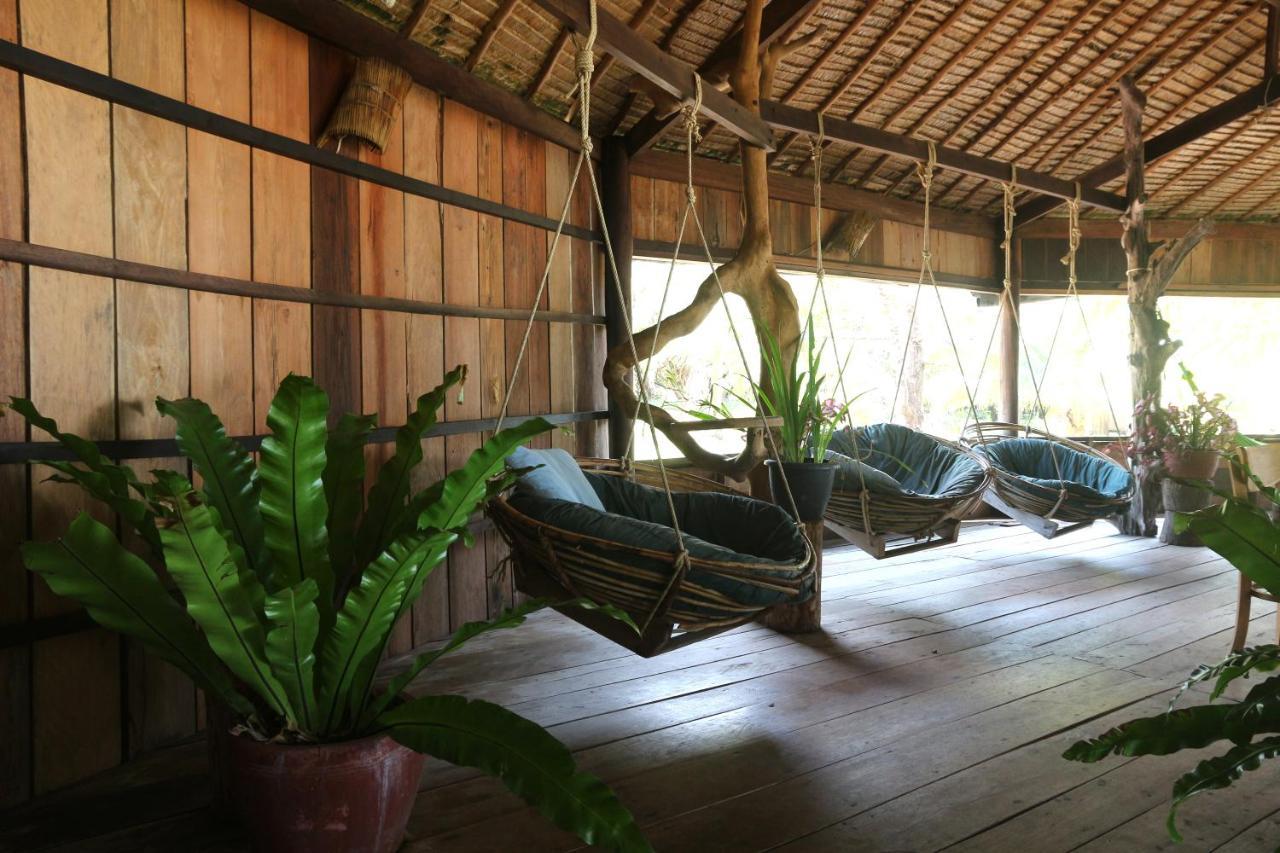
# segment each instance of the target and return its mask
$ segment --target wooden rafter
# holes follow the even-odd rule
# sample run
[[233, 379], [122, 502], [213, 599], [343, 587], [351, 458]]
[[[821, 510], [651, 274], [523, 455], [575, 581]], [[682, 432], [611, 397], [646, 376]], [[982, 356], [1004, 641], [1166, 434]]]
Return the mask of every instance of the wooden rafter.
[[[905, 6], [893, 24], [881, 34], [864, 57], [860, 58], [856, 69], [822, 99], [816, 111], [825, 113], [873, 66], [889, 45], [901, 32], [912, 19], [923, 4], [918, 1]], [[774, 160], [801, 136], [793, 133], [785, 137], [779, 144], [771, 160]], [[793, 92], [798, 92], [799, 88], [793, 88]], [[965, 0], [966, 5], [972, 0]]]
[[[493, 42], [501, 28], [511, 16], [520, 0], [503, 0], [497, 11], [486, 22], [476, 43], [470, 52], [464, 64], [464, 68], [469, 72], [474, 71]], [[429, 4], [429, 0], [423, 0], [421, 6], [424, 10]]]
[[[1145, 29], [1164, 8], [1158, 3], [1153, 5], [1108, 44], [1097, 57], [1086, 63], [1084, 67], [1050, 95], [1068, 92], [1087, 81], [1093, 72], [1093, 66], [1106, 61], [1135, 35]], [[1009, 129], [998, 135], [998, 140], [981, 146], [987, 154], [998, 155], [1012, 142], [1017, 143], [1022, 133], [1034, 122], [1043, 116], [1041, 110], [1033, 108]], [[1086, 46], [1092, 44], [1092, 39], [1082, 38], [1046, 71], [1060, 69]], [[983, 188], [979, 185], [972, 188], [957, 204], [962, 207], [971, 201], [974, 195]], [[966, 150], [974, 150], [987, 134], [983, 133], [966, 146]], [[1025, 97], [1034, 91], [1043, 92], [1037, 84], [1022, 92]], [[1001, 123], [998, 116], [996, 121], [988, 126], [988, 131], [995, 129]], [[1012, 155], [1012, 159], [1016, 159], [1028, 151], [1024, 149]], [[1045, 80], [1052, 80], [1053, 74], [1043, 74]], [[946, 197], [952, 188], [948, 188], [941, 197]], [[1021, 96], [1016, 103], [1020, 104], [1026, 100]]]
[[419, 4], [410, 13], [400, 27], [399, 32], [402, 38], [411, 39], [419, 24], [425, 15], [431, 0], [420, 0]]
[[[1105, 106], [1072, 127], [1072, 123], [1091, 105], [1110, 93], [1122, 78], [1144, 64], [1168, 38], [1173, 38], [1174, 49], [1195, 39], [1210, 25], [1218, 19], [1218, 15], [1238, 0], [1227, 0], [1216, 9], [1208, 11], [1184, 33], [1178, 30], [1203, 8], [1194, 2], [1173, 22], [1162, 28], [1161, 33], [1143, 48], [1137, 51], [1100, 85], [1093, 88], [1087, 96], [1073, 107], [1065, 117], [1041, 141], [1050, 143], [1048, 148], [1032, 166], [1038, 169], [1045, 168], [1050, 158], [1067, 142], [1105, 112]], [[1028, 153], [1033, 152], [1040, 144], [1028, 148]]]
[[[634, 30], [638, 30], [648, 19], [658, 5], [658, 0], [645, 0], [628, 22], [628, 26]], [[590, 85], [592, 91], [611, 69], [616, 62], [616, 58], [610, 54], [606, 54], [596, 65]], [[576, 114], [579, 101], [576, 89], [572, 96], [566, 115], [566, 121], [571, 121]], [[623, 110], [621, 115], [625, 116], [627, 110]]]
[[[664, 52], [668, 51], [686, 23], [697, 9], [701, 7], [704, 0], [690, 0], [681, 7], [674, 21], [658, 43], [659, 49]], [[634, 90], [628, 93], [611, 129], [611, 134], [616, 134], [640, 95]], [[608, 54], [607, 59], [617, 59], [613, 54]]]
[[[642, 38], [625, 24], [606, 12], [599, 11], [597, 45], [617, 56], [619, 61], [653, 84], [680, 101], [692, 99], [695, 94], [695, 78], [688, 66], [669, 56], [656, 45]], [[710, 87], [702, 87], [702, 110], [751, 144], [769, 150], [773, 149], [772, 135], [762, 122], [725, 93]], [[586, 0], [537, 0], [538, 4], [564, 23], [582, 33], [588, 29], [588, 5]]]
[[[1182, 147], [1239, 120], [1255, 110], [1280, 100], [1280, 77], [1272, 77], [1228, 100], [1203, 111], [1192, 118], [1146, 141], [1143, 152], [1147, 163], [1155, 163]], [[1124, 158], [1118, 155], [1076, 179], [1085, 187], [1100, 187], [1124, 175]], [[1049, 199], [1036, 199], [1018, 207], [1018, 222], [1029, 223], [1055, 209], [1059, 203]]]
[[[926, 141], [839, 119], [825, 118], [824, 133], [828, 139], [923, 162], [929, 155], [929, 145]], [[939, 167], [994, 181], [1008, 180], [1011, 174], [1011, 164], [952, 148], [934, 146], [936, 161]], [[801, 135], [814, 135], [818, 132], [817, 113], [784, 105], [774, 101], [761, 101], [761, 115], [770, 126]], [[1063, 198], [1074, 198], [1075, 187], [1072, 182], [1031, 170], [1018, 170], [1019, 186], [1033, 191]], [[1117, 211], [1124, 209], [1124, 199], [1112, 193], [1090, 188], [1082, 193], [1082, 201], [1089, 205]]]
[[[1014, 47], [1020, 38], [1032, 29], [1053, 9], [1053, 3], [1044, 3], [1012, 37], [998, 48], [985, 63], [979, 63], [974, 70], [924, 112], [905, 132], [914, 135], [931, 120], [952, 97], [964, 88], [973, 75], [998, 61]], [[964, 49], [955, 53], [943, 66], [938, 69], [920, 89], [921, 93], [932, 93], [960, 63], [970, 58], [1008, 17], [1019, 7], [1017, 2], [1005, 4], [969, 42]], [[918, 98], [908, 98], [881, 123], [884, 128], [891, 129], [898, 120], [918, 102]], [[889, 159], [888, 155], [882, 155], [857, 182], [857, 187], [862, 188], [875, 177], [878, 171]]]
[[[1206, 216], [1213, 216], [1235, 198], [1244, 197], [1265, 183], [1276, 182], [1278, 174], [1277, 168], [1273, 166], [1265, 171], [1242, 188], [1226, 196], [1207, 211]], [[1271, 142], [1265, 143], [1252, 153], [1229, 169], [1228, 173], [1244, 165], [1271, 148], [1274, 144], [1274, 137]]]
[[[1109, 0], [1092, 0], [1064, 27], [1057, 38], [1046, 39], [1022, 64], [1023, 68], [1033, 68], [1052, 51], [1063, 45], [1066, 40], [1074, 36], [1077, 29]], [[971, 123], [1001, 100], [1019, 78], [1021, 74], [1014, 74], [1005, 79], [977, 106], [968, 112], [960, 122], [943, 136], [942, 141], [944, 145], [954, 142]], [[981, 128], [972, 137], [969, 144], [974, 144], [1006, 115], [1014, 110], [1049, 77], [1057, 63], [1051, 63], [1028, 85], [1017, 94], [1009, 104], [1004, 106]], [[938, 194], [940, 198], [949, 193], [963, 178], [954, 179], [948, 186], [941, 187]]]
[[[1252, 163], [1259, 157], [1269, 152], [1272, 141], [1265, 142], [1229, 166], [1225, 169], [1215, 169], [1206, 181], [1192, 189], [1186, 191], [1178, 201], [1164, 211], [1165, 216], [1174, 216], [1204, 191], [1217, 182], [1225, 179], [1240, 169]], [[1247, 122], [1230, 137], [1233, 142], [1256, 130], [1258, 124], [1267, 117], [1265, 112], [1261, 112], [1251, 121]], [[1214, 147], [1214, 151], [1220, 151], [1229, 143], [1225, 141]], [[1182, 183], [1181, 178], [1195, 169], [1193, 168], [1178, 176], [1177, 183]], [[1208, 163], [1208, 157], [1197, 161], [1195, 165]], [[1176, 182], [1172, 181], [1162, 189]], [[1219, 209], [1215, 207], [1212, 212]]]
[[526, 97], [531, 100], [535, 100], [543, 86], [547, 83], [553, 73], [560, 56], [568, 45], [573, 32], [567, 27], [563, 27], [552, 46], [545, 57], [542, 65], [526, 92]]
[[[1243, 216], [1247, 218], [1272, 205], [1280, 202], [1280, 191], [1277, 192], [1266, 199], [1261, 203], [1246, 211]], [[1273, 178], [1277, 177], [1277, 170], [1273, 169], [1270, 176]], [[1280, 216], [1273, 216], [1273, 218], [1280, 218]]]
[[[815, 11], [822, 0], [775, 0], [764, 9], [761, 25], [761, 44], [763, 48], [792, 32]], [[649, 111], [627, 135], [627, 147], [633, 156], [647, 149], [662, 136], [675, 120], [672, 116], [660, 117], [653, 111]], [[741, 29], [736, 29], [708, 57], [697, 70], [699, 74], [713, 79], [724, 74], [729, 64], [735, 60], [741, 44]]]
[[[1180, 103], [1168, 111], [1152, 125], [1151, 132], [1161, 132], [1189, 108], [1194, 108], [1195, 102], [1205, 94], [1209, 92], [1251, 60], [1249, 53], [1243, 53], [1194, 89], [1190, 97], [1179, 99]], [[1251, 15], [1263, 7], [1259, 0], [1249, 12], [1235, 17], [1207, 43], [1195, 51], [1198, 56], [1216, 48], [1245, 24]], [[1096, 132], [1085, 137], [1063, 155], [1062, 162], [1069, 162], [1091, 144], [1105, 138], [1121, 124], [1123, 114], [1118, 110], [1110, 121]], [[1166, 88], [1179, 77], [1177, 66], [1155, 83], [1147, 90], [1149, 99]]]
[[579, 147], [579, 136], [573, 129], [514, 94], [475, 76], [440, 58], [427, 48], [334, 0], [245, 0], [245, 4], [302, 32], [341, 47], [353, 54], [379, 56], [405, 69], [414, 80], [458, 102], [488, 114], [501, 116], [509, 123], [576, 151]]

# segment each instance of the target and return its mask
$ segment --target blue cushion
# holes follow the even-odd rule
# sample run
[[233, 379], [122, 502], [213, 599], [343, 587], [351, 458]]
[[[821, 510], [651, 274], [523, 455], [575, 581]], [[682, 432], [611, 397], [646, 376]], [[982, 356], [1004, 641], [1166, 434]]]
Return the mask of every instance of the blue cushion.
[[[861, 460], [865, 469], [875, 469], [898, 486], [890, 493], [939, 498], [952, 498], [967, 495], [981, 487], [987, 477], [980, 462], [927, 434], [897, 424], [876, 424], [859, 427], [852, 434], [847, 427], [839, 431], [832, 437], [831, 448], [844, 456]], [[881, 489], [888, 491], [888, 480], [878, 480]], [[867, 478], [868, 489], [874, 492], [879, 489]], [[857, 482], [856, 468], [852, 472], [853, 482]], [[847, 490], [859, 491], [857, 487], [846, 485]]]
[[520, 479], [517, 485], [517, 492], [521, 494], [582, 504], [597, 510], [604, 511], [604, 505], [577, 463], [567, 451], [560, 449], [534, 449], [519, 447], [507, 457], [507, 465], [512, 468], [535, 468]]
[[826, 454], [827, 461], [836, 463], [838, 467], [834, 488], [839, 491], [861, 492], [864, 487], [873, 493], [900, 495], [908, 494], [898, 480], [881, 470], [833, 450], [829, 449]]
[[1086, 498], [1121, 499], [1129, 497], [1135, 488], [1133, 476], [1120, 464], [1040, 438], [1007, 438], [978, 448], [990, 461], [992, 465], [1007, 473], [1039, 486], [1053, 490], [1065, 489], [1070, 494]]

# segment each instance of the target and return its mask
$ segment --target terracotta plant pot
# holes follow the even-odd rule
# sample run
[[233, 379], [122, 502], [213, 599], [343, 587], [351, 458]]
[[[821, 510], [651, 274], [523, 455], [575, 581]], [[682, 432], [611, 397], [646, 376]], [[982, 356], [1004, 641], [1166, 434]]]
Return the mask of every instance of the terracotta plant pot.
[[400, 847], [420, 783], [425, 757], [380, 734], [350, 741], [312, 745], [289, 745], [259, 742], [248, 736], [225, 734], [211, 738], [220, 779], [214, 780], [226, 798], [230, 812], [241, 822], [255, 851], [287, 853], [391, 853]]
[[[798, 520], [802, 522], [812, 522], [820, 520], [824, 514], [832, 492], [837, 467], [834, 463], [800, 462], [780, 462], [771, 459], [766, 461], [772, 495], [775, 503], [781, 506], [794, 516], [798, 512]], [[786, 493], [789, 485], [796, 512], [792, 512], [791, 500]], [[785, 485], [782, 475], [784, 471], [786, 476]]]
[[1218, 469], [1221, 459], [1219, 452], [1211, 450], [1196, 450], [1177, 453], [1165, 453], [1164, 460], [1166, 470], [1170, 476], [1183, 479], [1206, 480], [1211, 480]]

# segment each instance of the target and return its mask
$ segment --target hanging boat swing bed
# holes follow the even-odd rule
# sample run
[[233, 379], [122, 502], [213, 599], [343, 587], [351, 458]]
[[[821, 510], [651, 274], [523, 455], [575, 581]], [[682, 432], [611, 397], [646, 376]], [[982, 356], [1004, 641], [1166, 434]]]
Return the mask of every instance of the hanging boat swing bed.
[[[987, 459], [965, 446], [893, 422], [855, 427], [846, 407], [847, 425], [834, 435], [827, 451], [827, 460], [840, 466], [825, 516], [827, 527], [878, 560], [956, 542], [961, 519], [980, 503], [990, 477]], [[928, 281], [942, 307], [942, 297], [932, 269], [930, 242], [931, 185], [936, 164], [935, 146], [930, 142], [928, 161], [916, 165], [924, 194], [921, 266], [889, 418], [894, 418], [922, 290]], [[819, 113], [818, 138], [812, 142], [815, 208], [821, 235], [822, 119]], [[821, 239], [816, 244], [816, 284], [814, 298], [821, 294], [828, 323], [828, 334], [834, 345], [837, 339], [826, 291]], [[943, 316], [962, 381], [969, 392], [963, 366], [944, 309]], [[849, 401], [843, 378], [847, 355], [837, 374], [840, 393]], [[977, 418], [973, 397], [969, 394], [970, 409]]]
[[[1097, 353], [1077, 286], [1076, 259], [1080, 241], [1078, 183], [1076, 198], [1068, 201], [1069, 223], [1069, 249], [1063, 261], [1067, 266], [1067, 291], [1039, 378], [1035, 374], [1017, 311], [1013, 307], [1011, 284], [1011, 249], [1013, 234], [1015, 178], [1003, 187], [1005, 274], [1000, 310], [1009, 312], [1028, 365], [1037, 409], [1045, 428], [1039, 430], [1028, 425], [976, 421], [965, 429], [962, 441], [988, 460], [993, 474], [992, 485], [983, 497], [987, 504], [1048, 539], [1090, 526], [1097, 520], [1114, 520], [1127, 511], [1135, 490], [1135, 480], [1127, 468], [1112, 458], [1083, 443], [1053, 435], [1048, 429], [1046, 409], [1040, 397], [1069, 304], [1077, 307], [1090, 351]], [[1101, 367], [1099, 376], [1116, 436], [1122, 434]]]
[[[814, 594], [815, 553], [803, 529], [783, 507], [741, 495], [714, 481], [668, 468], [656, 443], [657, 457], [655, 463], [635, 463], [632, 443], [621, 460], [576, 458], [559, 449], [516, 451], [507, 461], [511, 469], [530, 469], [513, 488], [489, 501], [486, 511], [510, 547], [516, 585], [525, 594], [563, 600], [580, 597], [621, 609], [633, 619], [640, 632], [602, 612], [578, 607], [561, 608], [561, 613], [646, 658], [745, 624], [772, 605], [800, 603]], [[590, 157], [590, 95], [597, 5], [591, 0], [589, 33], [578, 47], [576, 61], [581, 145], [534, 306], [541, 304], [574, 191], [584, 170], [602, 229], [604, 252], [618, 293], [633, 359], [640, 365], [604, 215], [598, 183]], [[681, 239], [691, 218], [715, 272], [695, 203], [692, 175], [692, 144], [688, 145], [687, 199], [680, 226]], [[525, 356], [536, 313], [531, 311], [498, 419], [499, 429], [507, 414], [507, 402]], [[696, 130], [700, 97], [681, 110], [689, 143]], [[647, 361], [635, 414], [653, 424], [646, 388]], [[762, 417], [760, 428], [770, 442], [774, 441], [768, 420]], [[730, 317], [730, 324], [746, 371], [746, 356]], [[789, 483], [785, 491], [794, 509]]]

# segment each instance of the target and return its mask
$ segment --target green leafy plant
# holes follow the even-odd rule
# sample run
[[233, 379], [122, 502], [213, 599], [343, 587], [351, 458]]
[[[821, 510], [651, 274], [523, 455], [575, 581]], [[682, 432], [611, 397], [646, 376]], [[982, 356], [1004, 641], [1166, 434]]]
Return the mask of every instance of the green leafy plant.
[[1145, 398], [1136, 405], [1134, 415], [1135, 433], [1130, 437], [1129, 455], [1137, 462], [1152, 464], [1162, 462], [1168, 457], [1196, 451], [1226, 451], [1240, 442], [1236, 423], [1225, 410], [1225, 397], [1221, 394], [1210, 396], [1199, 388], [1192, 373], [1184, 363], [1179, 363], [1182, 377], [1192, 392], [1195, 401], [1187, 406], [1159, 406], [1154, 397]]
[[[340, 741], [385, 731], [410, 748], [493, 774], [554, 822], [591, 843], [629, 850], [649, 849], [629, 813], [601, 781], [577, 770], [568, 750], [539, 726], [493, 704], [457, 696], [404, 697], [403, 691], [426, 667], [480, 633], [519, 626], [528, 614], [552, 603], [534, 599], [491, 620], [465, 624], [443, 647], [418, 655], [382, 689], [376, 687], [377, 670], [397, 621], [407, 613], [454, 542], [471, 543], [468, 520], [485, 500], [509, 486], [521, 472], [507, 471], [504, 458], [517, 446], [552, 427], [538, 417], [494, 434], [460, 466], [426, 489], [413, 490], [410, 477], [422, 458], [422, 438], [434, 425], [448, 393], [466, 380], [463, 365], [419, 400], [365, 497], [365, 445], [377, 421], [374, 416], [346, 415], [328, 430], [328, 395], [308, 378], [291, 375], [282, 382], [269, 410], [258, 462], [226, 432], [218, 417], [199, 399], [157, 400], [158, 410], [176, 422], [176, 441], [200, 478], [199, 488], [177, 471], [157, 470], [150, 482], [102, 456], [93, 443], [60, 430], [28, 400], [13, 399], [10, 408], [58, 440], [79, 462], [50, 462], [57, 480], [76, 484], [111, 508], [147, 548], [143, 557], [123, 545], [112, 528], [81, 512], [57, 541], [25, 543], [24, 562], [58, 594], [79, 601], [97, 622], [138, 641], [188, 674], [209, 696], [227, 707], [250, 737], [287, 744]], [[162, 564], [175, 589], [162, 583], [157, 567]], [[579, 599], [556, 606], [596, 607]], [[630, 623], [620, 610], [600, 608]]]
[[[1093, 763], [1111, 755], [1166, 755], [1186, 749], [1199, 749], [1221, 741], [1231, 742], [1228, 750], [1219, 756], [1201, 761], [1174, 783], [1167, 827], [1172, 839], [1181, 840], [1176, 825], [1177, 808], [1189, 798], [1205, 791], [1225, 789], [1266, 760], [1280, 755], [1280, 674], [1256, 683], [1241, 702], [1214, 704], [1233, 681], [1280, 669], [1280, 645], [1262, 645], [1234, 653], [1216, 665], [1198, 667], [1183, 684], [1166, 714], [1127, 721], [1096, 738], [1076, 742], [1063, 755], [1070, 760]], [[1280, 526], [1250, 500], [1219, 492], [1223, 503], [1176, 519], [1179, 532], [1189, 530], [1256, 584], [1273, 594], [1280, 593]], [[1175, 709], [1178, 699], [1194, 684], [1213, 681], [1208, 704]], [[1252, 480], [1267, 502], [1280, 506], [1280, 492], [1260, 482], [1243, 464], [1233, 459], [1239, 474]]]
[[754, 384], [755, 392], [768, 415], [781, 418], [778, 449], [783, 462], [823, 461], [832, 437], [844, 418], [850, 403], [840, 404], [822, 396], [821, 354], [823, 347], [817, 345], [814, 330], [810, 324], [805, 340], [805, 362], [802, 370], [800, 361], [801, 347], [795, 347], [789, 355], [785, 355], [774, 333], [763, 327], [758, 328], [764, 371], [763, 381]]

